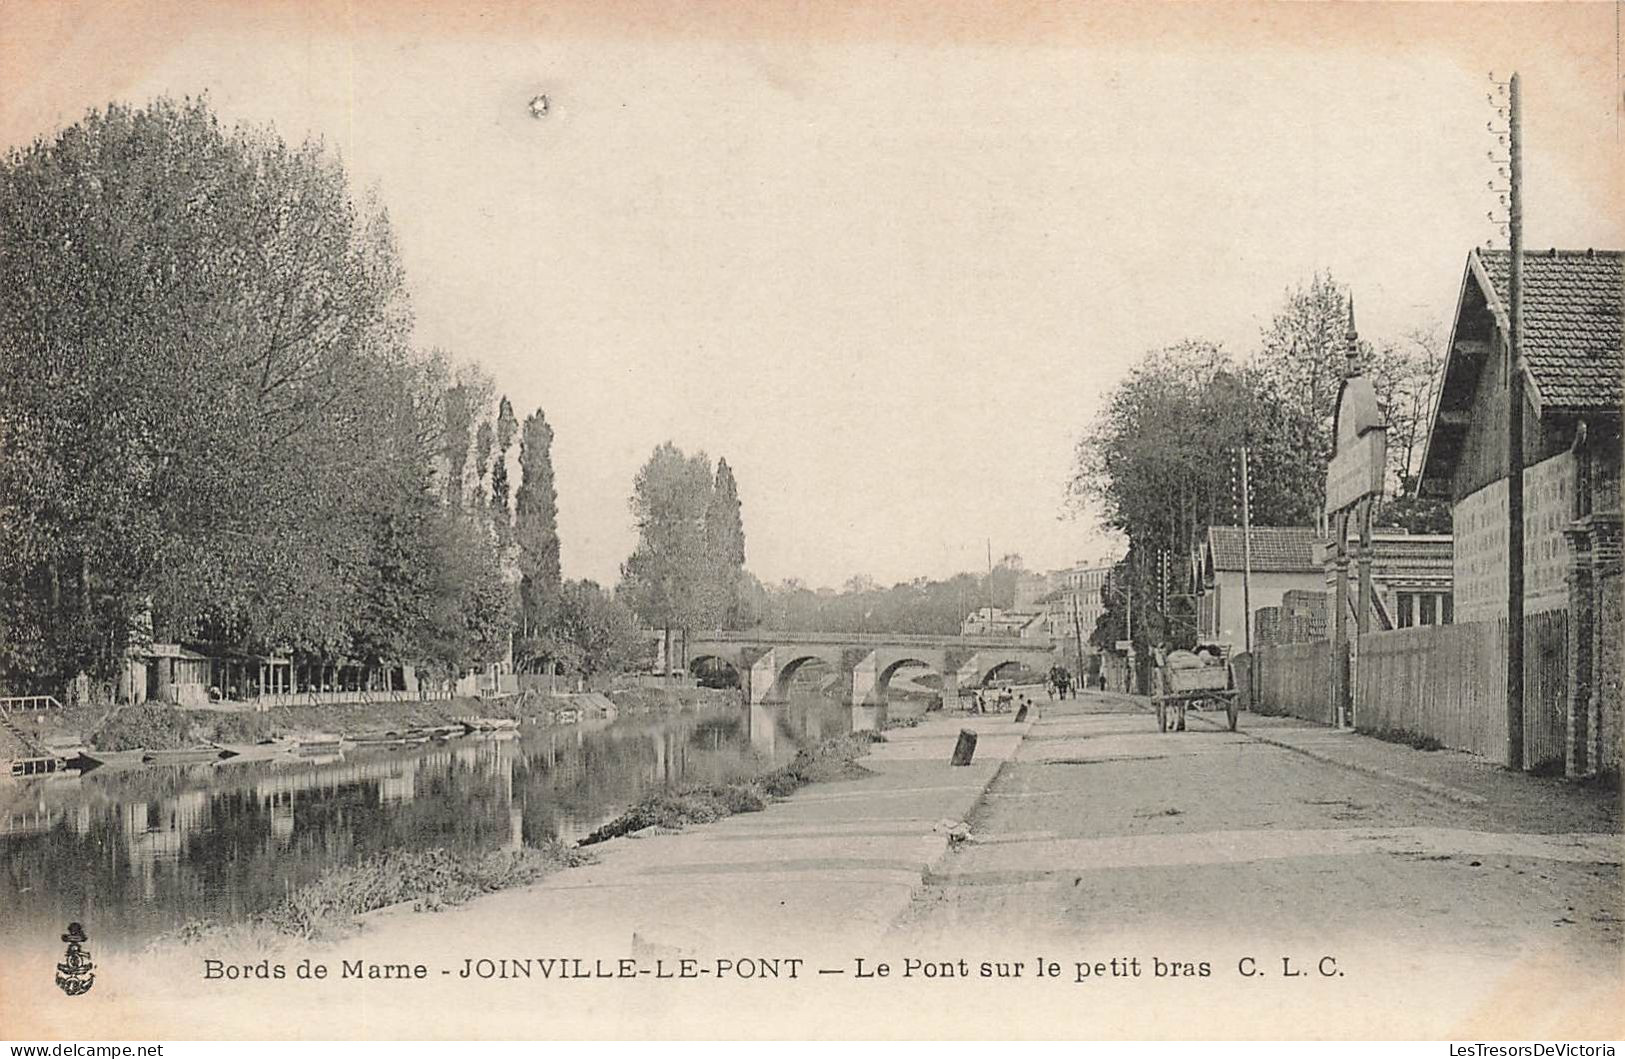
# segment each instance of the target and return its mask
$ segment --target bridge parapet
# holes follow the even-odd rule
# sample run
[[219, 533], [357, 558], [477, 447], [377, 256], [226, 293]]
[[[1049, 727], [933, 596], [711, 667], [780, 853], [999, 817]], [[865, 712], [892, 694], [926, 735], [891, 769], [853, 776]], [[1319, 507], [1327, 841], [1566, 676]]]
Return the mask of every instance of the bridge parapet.
[[790, 643], [883, 646], [920, 646], [947, 647], [956, 645], [973, 650], [981, 648], [1007, 648], [1016, 650], [1049, 651], [1056, 645], [1051, 638], [1025, 638], [1014, 636], [973, 636], [871, 632], [865, 633], [834, 633], [764, 630], [723, 631], [693, 636], [692, 643], [718, 644], [733, 643], [786, 644]]

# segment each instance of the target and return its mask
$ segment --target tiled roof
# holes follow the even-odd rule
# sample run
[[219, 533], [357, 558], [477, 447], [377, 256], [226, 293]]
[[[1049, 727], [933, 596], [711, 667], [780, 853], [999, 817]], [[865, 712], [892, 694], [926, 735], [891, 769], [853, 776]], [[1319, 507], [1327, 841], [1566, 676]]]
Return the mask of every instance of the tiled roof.
[[[1567, 409], [1621, 408], [1622, 299], [1625, 256], [1619, 251], [1524, 250], [1524, 294], [1523, 299], [1524, 357], [1538, 390], [1542, 406]], [[1510, 251], [1480, 250], [1476, 252], [1492, 282], [1502, 313], [1509, 307]]]
[[[1312, 527], [1252, 526], [1249, 535], [1251, 568], [1253, 572], [1296, 572], [1321, 570], [1315, 559], [1316, 530]], [[1244, 568], [1243, 533], [1241, 527], [1215, 526], [1208, 529], [1208, 539], [1214, 571], [1240, 571]]]

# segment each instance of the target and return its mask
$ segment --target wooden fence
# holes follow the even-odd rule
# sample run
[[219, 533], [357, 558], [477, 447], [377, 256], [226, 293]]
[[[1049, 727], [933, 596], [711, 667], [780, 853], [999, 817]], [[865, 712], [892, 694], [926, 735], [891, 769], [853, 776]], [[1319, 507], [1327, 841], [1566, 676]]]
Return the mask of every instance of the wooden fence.
[[[1355, 725], [1360, 731], [1402, 733], [1432, 738], [1448, 748], [1470, 751], [1500, 762], [1506, 759], [1506, 621], [1424, 626], [1367, 634], [1357, 643], [1353, 679]], [[1563, 609], [1528, 616], [1525, 623], [1524, 768], [1550, 767], [1565, 758], [1568, 614]], [[1258, 712], [1286, 714], [1321, 723], [1330, 724], [1331, 643], [1322, 640], [1262, 648], [1257, 653]]]
[[1324, 724], [1331, 724], [1330, 691], [1332, 676], [1330, 640], [1315, 640], [1259, 648], [1256, 653], [1258, 673], [1253, 679], [1258, 690], [1257, 712], [1271, 714], [1285, 714]]
[[1421, 626], [1368, 634], [1360, 639], [1355, 678], [1355, 724], [1361, 731], [1406, 733], [1429, 737], [1450, 748], [1471, 751], [1496, 760], [1506, 759], [1505, 626], [1486, 622]]

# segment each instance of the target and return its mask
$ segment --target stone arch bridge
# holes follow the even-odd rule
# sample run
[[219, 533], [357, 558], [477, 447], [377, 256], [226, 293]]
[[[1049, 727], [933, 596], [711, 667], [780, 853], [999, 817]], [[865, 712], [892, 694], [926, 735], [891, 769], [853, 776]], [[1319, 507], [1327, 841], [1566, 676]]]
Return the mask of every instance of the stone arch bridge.
[[851, 705], [884, 705], [892, 678], [903, 668], [922, 668], [942, 677], [944, 703], [955, 700], [960, 686], [983, 684], [1006, 666], [1019, 665], [1045, 671], [1059, 659], [1057, 645], [1050, 640], [991, 637], [929, 636], [876, 633], [838, 634], [750, 631], [691, 636], [687, 644], [690, 666], [708, 658], [725, 662], [738, 672], [742, 689], [750, 705], [786, 700], [795, 674], [802, 666], [820, 661], [839, 674], [847, 675]]

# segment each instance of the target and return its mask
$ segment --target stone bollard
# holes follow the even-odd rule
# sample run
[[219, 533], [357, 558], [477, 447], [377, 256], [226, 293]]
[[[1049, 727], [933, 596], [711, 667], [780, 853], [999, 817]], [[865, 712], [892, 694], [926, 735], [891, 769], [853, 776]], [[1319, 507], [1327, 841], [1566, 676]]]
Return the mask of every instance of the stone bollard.
[[1028, 704], [1022, 704], [1015, 715], [1013, 722], [1019, 724], [1024, 722], [1028, 714]]
[[977, 744], [977, 734], [973, 731], [962, 728], [950, 763], [955, 766], [963, 766], [971, 764]]

